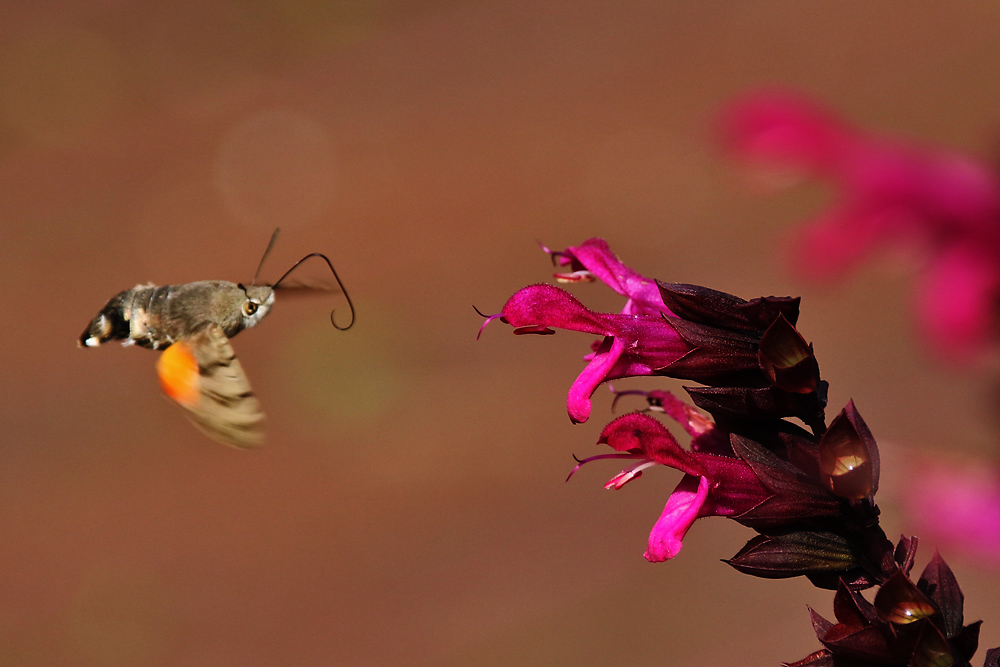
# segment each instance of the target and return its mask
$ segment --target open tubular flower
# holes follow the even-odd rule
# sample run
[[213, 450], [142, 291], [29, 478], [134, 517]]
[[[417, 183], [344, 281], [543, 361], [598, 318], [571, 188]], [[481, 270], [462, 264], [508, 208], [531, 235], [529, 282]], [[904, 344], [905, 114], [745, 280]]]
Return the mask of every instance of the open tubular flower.
[[573, 422], [586, 422], [591, 412], [591, 396], [602, 382], [630, 376], [651, 375], [657, 370], [683, 357], [690, 349], [671, 324], [660, 315], [596, 313], [585, 307], [572, 295], [554, 286], [540, 284], [523, 288], [513, 295], [504, 306], [499, 316], [505, 322], [515, 327], [515, 334], [541, 334], [552, 333], [553, 327], [604, 336], [585, 357], [589, 364], [573, 384], [567, 397], [567, 410]]
[[696, 435], [691, 451], [684, 450], [669, 431], [656, 418], [640, 413], [630, 413], [613, 421], [604, 428], [598, 442], [609, 446], [620, 454], [614, 455], [600, 455], [581, 461], [573, 472], [588, 461], [604, 458], [629, 458], [638, 461], [635, 465], [612, 478], [604, 487], [618, 489], [639, 476], [642, 470], [657, 464], [672, 467], [686, 474], [670, 496], [659, 519], [653, 527], [644, 557], [652, 563], [674, 558], [681, 549], [683, 537], [697, 518], [708, 516], [734, 516], [749, 510], [764, 501], [771, 495], [758, 479], [749, 465], [735, 457], [708, 451], [718, 449], [720, 443], [713, 428]]
[[[684, 537], [696, 519], [709, 516], [725, 516], [762, 533], [728, 562], [742, 572], [770, 578], [809, 575], [818, 586], [835, 587], [841, 574], [858, 587], [872, 586], [876, 579], [860, 569], [861, 555], [871, 547], [884, 548], [888, 545], [877, 526], [877, 513], [871, 502], [877, 480], [877, 450], [856, 410], [850, 404], [834, 421], [835, 427], [816, 443], [804, 433], [785, 432], [785, 459], [754, 440], [725, 431], [666, 391], [632, 392], [646, 395], [652, 410], [667, 413], [692, 436], [690, 451], [683, 449], [666, 427], [647, 413], [630, 413], [614, 420], [603, 429], [598, 443], [608, 445], [617, 453], [596, 455], [579, 461], [570, 476], [588, 462], [603, 459], [631, 459], [637, 462], [608, 480], [604, 488], [620, 489], [654, 465], [665, 465], [685, 473], [651, 532], [645, 558], [652, 562], [667, 560], [679, 554]], [[846, 478], [831, 484], [827, 468]]]

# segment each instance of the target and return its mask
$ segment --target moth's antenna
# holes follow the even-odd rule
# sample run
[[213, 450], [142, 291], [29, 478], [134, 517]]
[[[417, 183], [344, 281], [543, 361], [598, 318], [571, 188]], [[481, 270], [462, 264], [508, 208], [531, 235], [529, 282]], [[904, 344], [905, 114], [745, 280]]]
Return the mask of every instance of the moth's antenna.
[[[272, 289], [277, 289], [283, 280], [301, 264], [306, 260], [313, 257], [320, 257], [327, 263], [346, 299], [351, 310], [351, 319], [349, 325], [342, 327], [337, 325], [334, 319], [335, 310], [332, 310], [330, 316], [331, 323], [336, 329], [344, 331], [352, 327], [355, 321], [355, 310], [351, 299], [332, 264], [328, 257], [321, 253], [310, 253], [297, 262], [283, 275], [278, 280], [272, 287]], [[278, 233], [276, 229], [275, 235]]]
[[265, 260], [274, 246], [280, 231], [280, 228], [276, 228], [273, 233], [267, 246], [262, 256], [254, 275], [251, 286], [255, 284]]

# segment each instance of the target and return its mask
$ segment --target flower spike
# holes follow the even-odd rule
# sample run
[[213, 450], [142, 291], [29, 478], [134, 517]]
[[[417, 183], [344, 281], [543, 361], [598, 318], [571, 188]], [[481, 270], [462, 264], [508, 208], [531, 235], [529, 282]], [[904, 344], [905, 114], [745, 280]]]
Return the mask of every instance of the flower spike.
[[[621, 313], [595, 313], [566, 291], [550, 285], [530, 285], [512, 295], [499, 314], [486, 318], [507, 323], [518, 333], [552, 334], [558, 328], [596, 335], [586, 366], [567, 393], [567, 411], [575, 423], [590, 417], [592, 394], [600, 383], [621, 378], [656, 375], [698, 382], [704, 386], [685, 386], [694, 406], [663, 390], [612, 390], [612, 410], [625, 396], [642, 396], [646, 409], [617, 417], [603, 428], [597, 442], [613, 451], [576, 460], [567, 481], [585, 464], [606, 460], [627, 460], [630, 464], [608, 480], [603, 487], [618, 491], [657, 465], [676, 469], [682, 474], [649, 533], [644, 558], [655, 563], [678, 556], [688, 532], [700, 517], [727, 517], [757, 532], [727, 563], [741, 572], [764, 578], [807, 577], [815, 586], [834, 590], [834, 624], [810, 609], [813, 627], [824, 648], [786, 667], [967, 667], [978, 646], [979, 622], [963, 626], [963, 595], [952, 572], [937, 553], [915, 584], [910, 578], [918, 540], [904, 537], [894, 546], [879, 527], [879, 509], [875, 502], [880, 470], [878, 445], [852, 401], [826, 425], [827, 383], [822, 380], [812, 346], [795, 327], [800, 309], [798, 298], [763, 297], [747, 300], [703, 287], [650, 280], [623, 265], [600, 238], [560, 251], [543, 248], [565, 272], [555, 275], [560, 282], [602, 282], [628, 299]], [[778, 133], [760, 144], [789, 152], [803, 139], [816, 142], [817, 153], [804, 156], [817, 168], [837, 159], [841, 135], [819, 121], [789, 136]], [[686, 449], [654, 414], [671, 418], [691, 437]], [[985, 667], [1000, 667], [1000, 648], [988, 652]], [[872, 604], [857, 591], [879, 586]], [[787, 419], [798, 418], [810, 431]]]

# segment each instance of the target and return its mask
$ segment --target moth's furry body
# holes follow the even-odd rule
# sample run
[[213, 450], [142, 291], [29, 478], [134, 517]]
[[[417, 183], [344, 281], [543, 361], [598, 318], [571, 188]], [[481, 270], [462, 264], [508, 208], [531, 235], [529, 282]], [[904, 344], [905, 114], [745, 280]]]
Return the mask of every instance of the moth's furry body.
[[120, 293], [111, 299], [94, 319], [78, 341], [81, 346], [93, 347], [109, 340], [122, 340], [124, 346], [133, 344], [154, 349], [161, 349], [190, 336], [212, 324], [218, 325], [229, 339], [244, 329], [254, 326], [269, 310], [274, 301], [273, 289], [267, 285], [243, 287], [229, 281], [199, 281], [177, 285], [157, 286], [150, 284], [140, 285]]
[[[278, 234], [275, 230], [250, 286], [224, 281], [205, 281], [163, 286], [144, 284], [121, 292], [109, 300], [77, 340], [80, 347], [96, 347], [109, 340], [121, 340], [122, 344], [164, 350], [157, 361], [157, 372], [162, 389], [168, 398], [184, 409], [191, 420], [210, 437], [224, 444], [245, 449], [259, 446], [263, 441], [263, 411], [228, 340], [243, 330], [256, 325], [270, 310], [274, 302], [274, 291], [295, 268], [310, 257], [319, 257], [326, 262], [342, 291], [343, 286], [329, 259], [321, 253], [310, 253], [301, 259], [272, 285], [254, 285], [257, 275]], [[331, 311], [330, 319], [334, 327], [343, 330], [354, 324], [354, 307], [344, 290], [351, 312], [351, 322], [345, 327], [337, 326]]]

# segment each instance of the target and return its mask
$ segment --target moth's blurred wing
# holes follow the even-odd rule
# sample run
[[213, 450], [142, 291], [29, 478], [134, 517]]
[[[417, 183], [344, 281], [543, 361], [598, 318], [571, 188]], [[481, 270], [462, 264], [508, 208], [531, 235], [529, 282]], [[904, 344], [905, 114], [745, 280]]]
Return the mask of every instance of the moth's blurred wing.
[[263, 413], [229, 341], [219, 326], [213, 324], [167, 348], [158, 359], [157, 370], [163, 392], [172, 400], [186, 410], [189, 417], [206, 435], [224, 444], [243, 449], [259, 447], [263, 442]]

